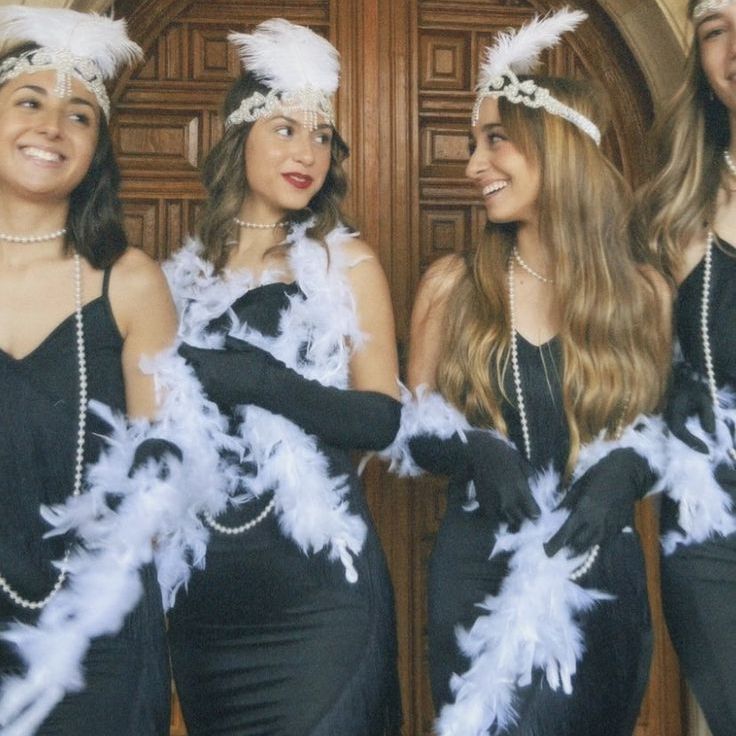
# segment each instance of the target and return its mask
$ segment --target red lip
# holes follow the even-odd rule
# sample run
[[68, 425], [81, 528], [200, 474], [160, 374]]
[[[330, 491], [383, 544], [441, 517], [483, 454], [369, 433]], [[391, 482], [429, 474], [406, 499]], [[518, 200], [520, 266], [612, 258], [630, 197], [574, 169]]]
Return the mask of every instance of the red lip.
[[289, 172], [281, 175], [291, 185], [298, 189], [307, 189], [313, 182], [313, 178], [310, 176], [293, 172]]

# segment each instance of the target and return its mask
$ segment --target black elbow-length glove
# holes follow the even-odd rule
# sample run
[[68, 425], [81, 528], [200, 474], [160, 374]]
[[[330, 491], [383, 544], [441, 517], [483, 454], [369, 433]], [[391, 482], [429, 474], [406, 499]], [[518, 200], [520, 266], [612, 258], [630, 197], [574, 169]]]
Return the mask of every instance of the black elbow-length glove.
[[643, 497], [656, 480], [646, 460], [630, 448], [617, 448], [601, 459], [572, 484], [560, 506], [570, 509], [570, 516], [544, 546], [548, 556], [554, 556], [563, 546], [567, 546], [577, 553], [581, 553], [598, 543], [610, 538], [627, 526], [633, 526], [635, 502]]
[[462, 482], [473, 480], [480, 509], [489, 516], [497, 516], [508, 522], [511, 531], [516, 531], [524, 520], [538, 517], [540, 510], [532, 495], [529, 485], [530, 468], [516, 448], [487, 431], [479, 430], [469, 430], [465, 432], [467, 443], [456, 433], [444, 440], [434, 435], [419, 435], [409, 440], [409, 448], [415, 463], [427, 471], [451, 477]]
[[239, 404], [252, 404], [289, 419], [309, 434], [315, 435], [330, 445], [344, 449], [379, 450], [389, 445], [398, 431], [402, 404], [389, 396], [378, 392], [340, 389], [323, 385], [319, 381], [307, 379], [261, 348], [236, 338], [227, 337], [225, 350], [199, 349], [183, 343], [178, 351], [194, 369], [207, 395], [222, 409], [228, 410]]
[[670, 432], [690, 448], [706, 455], [709, 450], [703, 441], [693, 435], [686, 427], [686, 423], [689, 417], [694, 415], [699, 418], [702, 428], [707, 432], [713, 434], [715, 430], [715, 417], [713, 403], [708, 387], [701, 381], [694, 377], [685, 364], [678, 364], [673, 369], [664, 416], [665, 421]]

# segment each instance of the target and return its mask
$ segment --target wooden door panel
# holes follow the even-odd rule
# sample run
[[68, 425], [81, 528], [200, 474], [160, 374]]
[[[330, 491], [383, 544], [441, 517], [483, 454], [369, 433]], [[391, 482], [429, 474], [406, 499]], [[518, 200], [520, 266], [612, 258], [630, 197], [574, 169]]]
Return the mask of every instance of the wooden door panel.
[[[333, 41], [342, 54], [342, 84], [336, 105], [339, 129], [353, 150], [347, 168], [352, 187], [346, 206], [385, 267], [391, 284], [401, 355], [405, 354], [411, 301], [422, 272], [432, 260], [449, 252], [464, 252], [484, 227], [485, 213], [463, 173], [467, 159], [468, 127], [479, 56], [497, 30], [518, 25], [536, 11], [546, 11], [553, 3], [534, 0], [291, 0], [276, 2], [248, 0], [117, 0], [116, 13], [128, 18], [130, 33], [145, 48], [146, 62], [122, 79], [112, 93], [117, 107], [113, 135], [124, 176], [123, 196], [130, 241], [161, 259], [176, 249], [194, 228], [203, 193], [197, 169], [221, 132], [220, 108], [225, 91], [239, 71], [239, 61], [224, 39], [230, 30], [245, 31], [269, 17], [280, 16], [308, 25]], [[426, 669], [426, 564], [444, 506], [441, 484], [433, 480], [403, 481], [389, 476], [379, 462], [370, 462], [365, 473], [366, 492], [387, 554], [396, 592], [401, 677], [405, 711], [405, 736], [431, 733], [433, 716]], [[591, 75], [613, 94], [613, 129], [604, 142], [605, 149], [632, 183], [636, 180], [646, 155], [643, 133], [651, 116], [651, 101], [642, 75], [608, 16], [591, 0], [579, 0], [591, 17], [580, 33], [544, 58], [550, 73]], [[644, 509], [638, 521], [647, 545], [657, 637], [651, 685], [636, 732], [637, 736], [680, 736], [680, 684], [674, 657], [666, 642], [659, 604], [655, 521], [651, 510]], [[178, 714], [172, 724], [172, 734], [185, 734]]]

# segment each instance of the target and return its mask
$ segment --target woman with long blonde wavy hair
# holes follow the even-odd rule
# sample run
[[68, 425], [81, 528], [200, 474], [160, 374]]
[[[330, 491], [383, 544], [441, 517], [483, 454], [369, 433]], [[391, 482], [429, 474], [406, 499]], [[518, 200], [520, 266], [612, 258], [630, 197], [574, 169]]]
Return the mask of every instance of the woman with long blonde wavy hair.
[[[525, 53], [530, 38], [548, 47], [586, 15], [565, 9], [503, 38], [487, 51], [473, 117], [470, 160], [465, 171], [483, 198], [488, 220], [482, 240], [468, 257], [450, 256], [433, 263], [422, 280], [413, 310], [408, 379], [418, 398], [405, 407], [402, 428], [411, 461], [423, 469], [449, 476], [448, 504], [431, 557], [429, 579], [429, 632], [431, 680], [440, 733], [485, 733], [491, 726], [506, 734], [631, 735], [648, 676], [652, 642], [642, 553], [633, 525], [634, 504], [653, 483], [639, 426], [659, 407], [669, 363], [669, 288], [653, 269], [635, 264], [627, 235], [628, 188], [598, 147], [608, 111], [600, 93], [581, 80], [517, 75], [515, 65], [528, 67], [528, 58], [514, 59], [514, 38]], [[595, 604], [598, 590], [612, 596]]]
[[733, 442], [734, 410], [733, 389], [736, 385], [736, 336], [731, 318], [735, 315], [734, 286], [736, 275], [736, 144], [733, 137], [736, 130], [736, 4], [730, 0], [690, 0], [688, 10], [694, 34], [682, 86], [655, 126], [656, 164], [653, 176], [637, 195], [636, 240], [643, 256], [662, 269], [676, 287], [675, 324], [679, 347], [666, 414], [671, 434], [671, 448], [661, 520], [663, 545], [662, 570], [663, 605], [669, 631], [684, 672], [715, 736], [736, 733], [736, 684], [732, 675], [736, 664], [736, 521], [732, 511], [736, 495]]

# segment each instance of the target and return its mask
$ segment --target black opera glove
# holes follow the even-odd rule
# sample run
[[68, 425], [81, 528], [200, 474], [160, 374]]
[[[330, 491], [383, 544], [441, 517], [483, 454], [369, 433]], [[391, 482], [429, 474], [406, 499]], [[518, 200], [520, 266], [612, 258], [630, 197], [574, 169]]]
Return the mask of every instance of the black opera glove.
[[727, 463], [721, 463], [715, 468], [714, 475], [715, 479], [723, 490], [730, 495], [734, 505], [734, 510], [736, 510], [736, 468]]
[[530, 468], [516, 448], [487, 431], [479, 430], [470, 430], [465, 433], [467, 442], [463, 441], [457, 433], [446, 439], [430, 435], [420, 435], [409, 440], [409, 449], [416, 464], [430, 472], [446, 475], [462, 482], [473, 480], [476, 492], [476, 498], [483, 513], [501, 518], [508, 523], [511, 531], [516, 531], [524, 520], [538, 517], [540, 510], [532, 495], [529, 485]]
[[199, 349], [183, 343], [178, 351], [193, 368], [207, 395], [224, 411], [241, 404], [252, 404], [289, 419], [309, 434], [317, 436], [328, 444], [342, 449], [379, 450], [389, 445], [398, 431], [401, 413], [401, 403], [387, 395], [378, 392], [340, 389], [323, 385], [319, 381], [307, 379], [264, 350], [248, 342], [228, 337], [225, 350]]
[[692, 375], [685, 365], [681, 364], [674, 367], [671, 380], [666, 407], [663, 413], [665, 421], [670, 432], [690, 448], [704, 454], [708, 454], [708, 449], [704, 442], [692, 434], [686, 427], [686, 421], [690, 416], [695, 415], [699, 418], [702, 428], [707, 432], [713, 434], [715, 430], [715, 416], [712, 398], [707, 386]]
[[633, 526], [635, 502], [642, 498], [651, 487], [655, 479], [646, 460], [630, 448], [617, 448], [601, 459], [572, 484], [560, 506], [570, 509], [570, 515], [560, 528], [544, 545], [547, 556], [552, 557], [564, 546], [570, 547], [574, 552], [581, 554], [588, 549], [614, 536], [627, 526]]

